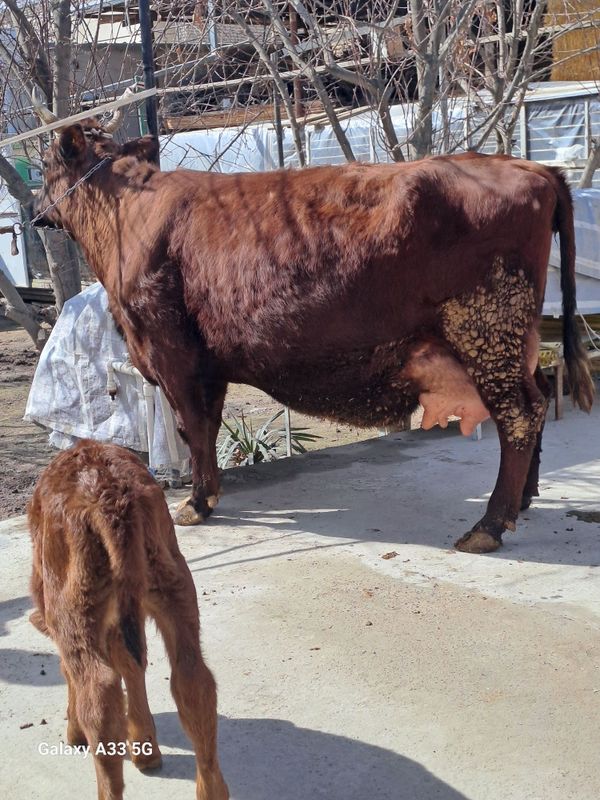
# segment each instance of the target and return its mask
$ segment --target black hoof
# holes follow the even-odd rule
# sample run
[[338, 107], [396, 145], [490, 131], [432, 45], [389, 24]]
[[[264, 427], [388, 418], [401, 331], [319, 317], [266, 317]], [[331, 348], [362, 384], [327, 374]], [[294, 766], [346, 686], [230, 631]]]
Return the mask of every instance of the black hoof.
[[523, 496], [520, 507], [521, 512], [522, 511], [526, 510], [530, 507], [533, 498], [530, 496]]
[[191, 498], [187, 498], [178, 505], [172, 516], [174, 524], [182, 526], [191, 526], [200, 524], [209, 517], [213, 510], [205, 502], [200, 511], [193, 507]]

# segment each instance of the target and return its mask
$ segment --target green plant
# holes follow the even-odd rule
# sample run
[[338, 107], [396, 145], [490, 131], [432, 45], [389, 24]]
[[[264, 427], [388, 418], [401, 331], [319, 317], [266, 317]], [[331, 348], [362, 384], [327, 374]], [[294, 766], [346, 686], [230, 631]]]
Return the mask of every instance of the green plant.
[[[255, 432], [251, 421], [247, 421], [242, 411], [239, 421], [233, 414], [229, 422], [224, 420], [222, 424], [226, 434], [217, 446], [217, 459], [219, 468], [224, 469], [231, 466], [240, 466], [267, 461], [271, 461], [286, 455], [286, 432], [285, 427], [272, 427], [284, 414], [283, 408], [264, 423]], [[291, 447], [293, 453], [306, 453], [305, 443], [313, 442], [320, 438], [318, 434], [310, 433], [306, 427], [292, 427], [290, 431]]]

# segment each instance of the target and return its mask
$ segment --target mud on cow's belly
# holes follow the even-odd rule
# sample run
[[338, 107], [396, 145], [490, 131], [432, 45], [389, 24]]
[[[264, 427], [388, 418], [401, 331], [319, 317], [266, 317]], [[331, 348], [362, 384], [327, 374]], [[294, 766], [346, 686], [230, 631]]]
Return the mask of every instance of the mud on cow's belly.
[[464, 366], [440, 343], [399, 340], [365, 350], [342, 354], [309, 362], [299, 361], [280, 370], [260, 386], [277, 400], [300, 412], [362, 427], [379, 427], [392, 426], [417, 409], [420, 402], [424, 409], [422, 427], [428, 429], [437, 424], [446, 427], [449, 417], [460, 417], [462, 434], [469, 435], [479, 423], [488, 418], [489, 414]]
[[262, 380], [259, 387], [279, 401], [300, 412], [310, 415], [328, 418], [338, 422], [360, 427], [375, 427], [392, 426], [418, 407], [418, 391], [413, 381], [402, 377], [402, 367], [406, 357], [407, 343], [404, 339], [364, 350], [336, 354], [308, 361], [295, 361]]

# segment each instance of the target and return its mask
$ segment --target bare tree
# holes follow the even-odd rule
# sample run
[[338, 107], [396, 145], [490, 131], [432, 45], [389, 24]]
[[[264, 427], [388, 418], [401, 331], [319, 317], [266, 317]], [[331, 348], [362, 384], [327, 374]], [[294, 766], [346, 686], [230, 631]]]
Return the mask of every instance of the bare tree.
[[[368, 119], [377, 157], [397, 161], [471, 148], [511, 153], [526, 94], [532, 83], [548, 76], [549, 67], [581, 55], [560, 47], [553, 56], [553, 44], [567, 33], [600, 27], [597, 12], [584, 13], [570, 1], [549, 3], [532, 0], [373, 0], [369, 3], [334, 0], [153, 0], [153, 31], [160, 98], [160, 117], [163, 133], [211, 128], [229, 132], [210, 154], [201, 154], [206, 168], [221, 168], [255, 122], [273, 122], [292, 132], [285, 139], [287, 160], [302, 166], [310, 162], [309, 133], [324, 125], [334, 134], [340, 157], [348, 161], [365, 156], [348, 129], [347, 118], [362, 113]], [[25, 130], [32, 126], [32, 108], [36, 92], [60, 117], [120, 94], [126, 86], [142, 77], [136, 2], [106, 14], [101, 4], [94, 11], [82, 0], [6, 0], [0, 4], [0, 129]], [[71, 243], [59, 233], [41, 232], [43, 246], [59, 306], [79, 288], [78, 263]], [[6, 154], [0, 154], [0, 176], [13, 196], [26, 208], [33, 194]], [[26, 143], [23, 154], [33, 163], [41, 155], [39, 139]], [[592, 148], [584, 177], [589, 183], [598, 164], [597, 150]], [[129, 114], [130, 134], [137, 129], [137, 120]], [[278, 136], [280, 153], [284, 145], [282, 133]]]
[[[69, 2], [53, 0], [47, 8], [40, 4], [34, 4], [31, 9], [12, 0], [6, 0], [0, 38], [0, 58], [2, 65], [4, 95], [8, 85], [12, 90], [13, 106], [11, 124], [18, 127], [24, 111], [23, 105], [30, 101], [28, 115], [30, 120], [34, 92], [39, 93], [64, 115], [69, 113], [71, 93], [70, 62], [71, 6]], [[42, 242], [55, 294], [57, 309], [61, 309], [65, 300], [80, 291], [81, 284], [77, 254], [67, 236], [59, 231], [40, 231], [39, 235]], [[28, 185], [11, 163], [7, 156], [0, 154], [0, 173], [10, 193], [24, 208], [26, 217], [34, 196]], [[4, 313], [22, 323], [25, 310], [16, 299], [16, 293], [4, 286], [2, 292], [7, 299]], [[26, 328], [39, 346], [40, 340], [40, 329], [31, 313]], [[46, 40], [44, 23], [51, 11], [54, 47], [50, 48]]]

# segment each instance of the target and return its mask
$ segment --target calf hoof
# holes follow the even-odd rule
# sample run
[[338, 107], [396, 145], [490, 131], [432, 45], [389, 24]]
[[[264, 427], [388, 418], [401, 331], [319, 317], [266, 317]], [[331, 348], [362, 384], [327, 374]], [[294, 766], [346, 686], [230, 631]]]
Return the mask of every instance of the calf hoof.
[[213, 508], [207, 507], [207, 513], [203, 514], [195, 509], [192, 503], [191, 498], [187, 498], [177, 506], [173, 515], [173, 521], [175, 525], [186, 526], [193, 526], [201, 523], [208, 517]]
[[501, 538], [497, 538], [485, 531], [479, 530], [475, 530], [467, 533], [458, 540], [455, 544], [455, 548], [462, 552], [477, 554], [490, 553], [496, 551], [502, 544]]
[[29, 617], [29, 621], [37, 630], [45, 635], [50, 635], [44, 618], [42, 614], [39, 610], [36, 610], [31, 613]]
[[135, 767], [142, 772], [146, 771], [159, 769], [162, 765], [162, 755], [158, 747], [155, 747], [153, 753], [149, 755], [142, 755], [132, 756], [132, 761]]
[[85, 735], [77, 725], [73, 725], [72, 726], [70, 722], [67, 727], [67, 736], [66, 734], [67, 743], [71, 746], [84, 746], [88, 744], [87, 739]]

